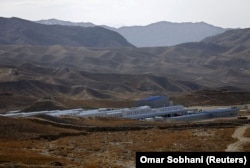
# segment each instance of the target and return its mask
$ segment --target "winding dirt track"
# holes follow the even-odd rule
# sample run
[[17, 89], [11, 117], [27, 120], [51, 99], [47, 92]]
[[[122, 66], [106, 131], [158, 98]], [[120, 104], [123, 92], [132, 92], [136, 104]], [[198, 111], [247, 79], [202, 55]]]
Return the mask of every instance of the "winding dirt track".
[[250, 128], [250, 125], [243, 125], [245, 126], [238, 127], [232, 135], [233, 138], [237, 138], [239, 140], [236, 142], [228, 145], [226, 150], [224, 151], [229, 152], [238, 152], [243, 151], [243, 146], [248, 143], [250, 143], [250, 138], [248, 138], [244, 137], [245, 130], [248, 128]]

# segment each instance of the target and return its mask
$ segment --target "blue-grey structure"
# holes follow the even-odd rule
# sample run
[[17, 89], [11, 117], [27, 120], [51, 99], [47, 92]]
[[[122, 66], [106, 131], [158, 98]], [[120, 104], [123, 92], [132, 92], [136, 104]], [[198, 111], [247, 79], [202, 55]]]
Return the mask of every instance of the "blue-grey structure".
[[206, 119], [220, 117], [229, 117], [238, 115], [239, 108], [224, 108], [216, 109], [208, 111], [199, 112], [196, 110], [185, 109], [182, 105], [169, 106], [169, 100], [168, 96], [152, 96], [135, 102], [137, 107], [118, 109], [112, 110], [104, 108], [92, 110], [85, 110], [81, 108], [75, 109], [64, 110], [42, 111], [28, 112], [24, 113], [14, 112], [7, 112], [6, 114], [2, 114], [2, 116], [15, 117], [26, 117], [33, 116], [41, 114], [44, 114], [52, 116], [67, 116], [88, 117], [112, 117], [134, 119], [144, 119], [149, 121], [152, 120], [159, 120], [168, 119], [174, 121], [189, 121]]
[[239, 109], [234, 107], [230, 107], [232, 108], [222, 108], [210, 110], [201, 112], [194, 114], [178, 116], [174, 117], [170, 117], [169, 119], [175, 121], [190, 121], [206, 119], [215, 118], [226, 117], [230, 117], [237, 116], [238, 114]]
[[63, 110], [43, 111], [23, 113], [10, 113], [4, 114], [1, 116], [16, 117], [25, 117], [34, 116], [40, 114], [44, 114], [52, 116], [67, 116], [88, 117], [115, 117], [119, 118], [138, 119], [157, 120], [162, 119], [160, 120], [166, 119], [174, 121], [189, 121], [207, 119], [211, 118], [224, 117], [228, 117], [237, 116], [239, 109], [234, 107], [228, 108], [223, 108], [200, 112], [191, 112], [190, 114], [190, 109], [186, 109], [180, 105], [172, 106], [156, 108], [152, 108], [148, 106], [143, 106], [131, 108], [118, 109], [114, 110], [106, 109], [84, 110], [80, 108], [79, 109]]

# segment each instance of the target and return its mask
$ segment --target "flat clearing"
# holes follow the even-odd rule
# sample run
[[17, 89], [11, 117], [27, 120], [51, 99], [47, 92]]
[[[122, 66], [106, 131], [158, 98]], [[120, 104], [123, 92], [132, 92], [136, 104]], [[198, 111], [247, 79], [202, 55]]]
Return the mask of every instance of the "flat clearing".
[[[228, 145], [238, 141], [237, 137], [232, 137], [236, 129], [246, 124], [250, 120], [233, 119], [204, 122], [176, 123], [166, 122], [150, 122], [122, 119], [100, 118], [52, 118], [41, 116], [36, 118], [16, 119], [1, 117], [1, 128], [9, 128], [2, 132], [0, 142], [0, 167], [16, 166], [23, 167], [52, 167], [56, 165], [63, 165], [63, 167], [129, 167], [135, 167], [135, 153], [141, 151], [225, 151]], [[242, 148], [243, 151], [249, 151], [248, 148]], [[249, 135], [248, 128], [245, 134]], [[243, 145], [250, 145], [246, 143]]]

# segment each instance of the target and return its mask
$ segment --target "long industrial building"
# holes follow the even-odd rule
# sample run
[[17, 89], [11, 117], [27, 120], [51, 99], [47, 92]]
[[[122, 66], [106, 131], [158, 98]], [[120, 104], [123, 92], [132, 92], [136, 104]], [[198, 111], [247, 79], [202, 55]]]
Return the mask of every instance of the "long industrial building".
[[156, 108], [152, 108], [148, 106], [143, 106], [131, 108], [118, 109], [114, 110], [105, 109], [87, 110], [80, 109], [62, 110], [47, 111], [29, 112], [15, 113], [11, 113], [3, 114], [3, 116], [14, 117], [23, 117], [34, 116], [40, 114], [44, 114], [52, 116], [68, 116], [89, 117], [113, 117], [135, 119], [146, 119], [150, 118], [153, 119], [159, 117], [163, 117], [164, 119], [168, 119], [174, 121], [189, 121], [207, 119], [211, 118], [224, 117], [228, 117], [237, 116], [239, 109], [235, 108], [226, 108], [216, 109], [208, 111], [198, 112], [190, 111], [190, 109], [185, 109], [183, 106], [179, 105], [177, 106], [172, 106]]
[[199, 112], [196, 110], [192, 110], [185, 108], [181, 105], [169, 106], [169, 101], [168, 97], [164, 96], [154, 96], [145, 99], [139, 100], [136, 104], [138, 107], [118, 109], [113, 109], [113, 110], [106, 108], [97, 109], [93, 110], [85, 110], [81, 108], [76, 109], [64, 110], [43, 111], [29, 112], [7, 112], [6, 114], [2, 114], [2, 116], [15, 117], [24, 117], [33, 116], [41, 114], [44, 114], [52, 116], [67, 116], [88, 117], [113, 117], [133, 119], [149, 119], [153, 120], [158, 118], [171, 120], [174, 121], [186, 121], [199, 120], [211, 118], [222, 117], [228, 117], [237, 116], [239, 109], [237, 108], [224, 108], [216, 109], [208, 111]]
[[114, 110], [106, 109], [104, 108], [92, 110], [75, 109], [67, 110], [62, 110], [44, 111], [32, 112], [12, 113], [8, 113], [3, 115], [3, 116], [16, 117], [23, 117], [34, 116], [40, 114], [45, 114], [53, 116], [69, 116], [90, 117], [118, 117], [136, 119], [141, 119], [149, 117], [160, 116], [169, 116], [182, 115], [186, 114], [187, 109], [186, 111], [183, 106], [180, 105], [176, 106], [172, 106], [157, 108], [152, 108], [148, 106], [143, 106], [131, 108], [118, 109]]
[[230, 107], [232, 108], [222, 108], [210, 110], [197, 113], [196, 114], [184, 115], [176, 117], [170, 117], [169, 119], [173, 121], [187, 121], [200, 120], [213, 118], [230, 117], [237, 116], [239, 111], [239, 109], [234, 107]]

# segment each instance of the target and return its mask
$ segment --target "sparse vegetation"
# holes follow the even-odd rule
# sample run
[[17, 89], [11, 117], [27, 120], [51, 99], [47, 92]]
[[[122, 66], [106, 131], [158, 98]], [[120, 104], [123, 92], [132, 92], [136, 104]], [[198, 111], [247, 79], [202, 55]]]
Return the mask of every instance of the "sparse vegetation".
[[246, 137], [250, 138], [250, 128], [249, 128], [247, 129], [246, 130], [244, 136], [245, 137]]
[[[224, 151], [227, 145], [237, 141], [231, 137], [235, 129], [235, 123], [227, 120], [225, 124], [211, 123], [195, 123], [189, 124], [182, 123], [150, 122], [123, 119], [103, 118], [59, 118], [57, 119], [44, 116], [38, 116], [38, 118], [26, 119], [19, 119], [1, 118], [2, 123], [1, 129], [4, 125], [8, 125], [9, 130], [19, 130], [15, 132], [4, 131], [5, 138], [0, 140], [0, 167], [9, 164], [15, 164], [21, 167], [32, 166], [38, 167], [42, 165], [49, 166], [57, 164], [61, 164], [65, 167], [116, 167], [130, 167], [135, 165], [135, 152], [140, 151]], [[42, 123], [36, 122], [41, 119], [62, 123], [75, 124], [75, 127], [64, 125], [51, 125], [47, 122]], [[92, 129], [89, 133], [87, 129], [83, 135], [79, 129], [82, 126], [86, 126], [81, 129], [96, 127], [97, 129]], [[57, 138], [52, 139], [36, 138], [43, 135], [57, 136]], [[18, 126], [25, 123], [26, 127], [22, 128]], [[132, 129], [140, 126], [145, 129]], [[119, 127], [127, 128], [120, 131]], [[15, 139], [11, 135], [16, 134]], [[16, 138], [19, 136], [25, 136], [22, 138]], [[32, 124], [32, 130], [30, 127]]]
[[118, 108], [133, 107], [134, 105], [134, 101], [132, 100], [112, 99], [110, 100], [90, 99], [83, 100], [79, 99], [72, 99], [59, 97], [55, 97], [55, 100], [59, 102], [65, 106], [69, 108], [74, 108], [79, 107], [84, 109], [88, 109], [105, 108]]
[[[247, 103], [250, 103], [249, 101], [250, 99], [250, 93], [248, 92], [229, 91], [227, 90], [199, 90], [201, 91], [196, 91], [185, 94], [172, 96], [171, 99], [176, 103], [181, 104], [185, 106], [192, 106], [213, 105], [217, 105], [221, 106], [226, 105], [242, 104], [243, 105]], [[246, 106], [246, 104], [244, 108], [248, 107]]]
[[[246, 130], [244, 135], [245, 137], [250, 139], [250, 128], [249, 128], [247, 129]], [[249, 143], [244, 146], [244, 151], [250, 151], [250, 143]]]

